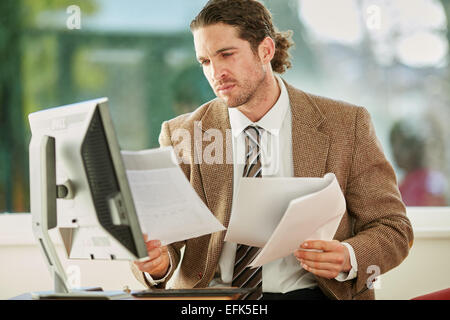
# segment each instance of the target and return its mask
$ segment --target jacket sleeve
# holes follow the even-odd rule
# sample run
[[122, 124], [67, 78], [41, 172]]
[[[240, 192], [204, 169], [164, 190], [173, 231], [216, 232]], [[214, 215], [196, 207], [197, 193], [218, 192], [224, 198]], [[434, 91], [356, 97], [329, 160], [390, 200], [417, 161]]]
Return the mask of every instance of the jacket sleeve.
[[345, 241], [353, 247], [358, 265], [358, 275], [356, 281], [356, 295], [365, 291], [370, 287], [371, 281], [376, 276], [384, 273], [400, 264], [406, 257], [413, 242], [413, 232], [411, 224], [406, 215], [406, 209], [401, 199], [394, 170], [385, 157], [382, 147], [376, 136], [375, 131], [368, 112], [363, 108], [358, 108], [356, 115], [355, 140], [352, 163], [349, 178], [346, 189], [346, 197], [348, 212], [354, 219], [353, 236]]

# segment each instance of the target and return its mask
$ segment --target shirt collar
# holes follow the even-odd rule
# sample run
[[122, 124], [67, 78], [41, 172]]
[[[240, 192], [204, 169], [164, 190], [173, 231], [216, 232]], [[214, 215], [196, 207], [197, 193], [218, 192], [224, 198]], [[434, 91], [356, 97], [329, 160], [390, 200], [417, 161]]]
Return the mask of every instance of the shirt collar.
[[286, 113], [289, 108], [289, 97], [284, 83], [279, 76], [275, 76], [278, 82], [279, 87], [281, 92], [279, 97], [277, 101], [274, 105], [259, 121], [255, 122], [250, 121], [243, 113], [236, 108], [228, 108], [229, 118], [233, 136], [238, 137], [246, 127], [250, 125], [254, 125], [258, 126], [271, 133], [277, 135], [282, 126]]

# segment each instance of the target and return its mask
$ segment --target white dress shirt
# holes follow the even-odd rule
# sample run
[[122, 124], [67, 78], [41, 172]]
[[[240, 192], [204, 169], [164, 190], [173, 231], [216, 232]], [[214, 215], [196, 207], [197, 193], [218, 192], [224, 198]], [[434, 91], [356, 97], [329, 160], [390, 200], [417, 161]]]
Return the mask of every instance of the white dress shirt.
[[[263, 177], [294, 177], [291, 129], [292, 128], [290, 103], [286, 87], [279, 77], [276, 77], [281, 91], [279, 98], [273, 107], [257, 122], [252, 122], [236, 108], [228, 108], [232, 135], [233, 157], [233, 199], [235, 199], [239, 183], [242, 176], [245, 163], [245, 138], [244, 129], [250, 125], [256, 125], [264, 129], [261, 139], [261, 160]], [[285, 293], [290, 291], [317, 286], [314, 275], [303, 269], [295, 256], [292, 254], [286, 257], [276, 260], [262, 266], [262, 280], [263, 292]], [[211, 281], [210, 286], [231, 286], [236, 250], [236, 243], [225, 242], [220, 258], [217, 276]], [[335, 279], [339, 281], [346, 281], [356, 277], [357, 264], [353, 248], [348, 243], [343, 243], [349, 249], [352, 268], [348, 273], [341, 272]], [[166, 279], [153, 280], [149, 274], [145, 273], [147, 279], [151, 284], [155, 285]]]

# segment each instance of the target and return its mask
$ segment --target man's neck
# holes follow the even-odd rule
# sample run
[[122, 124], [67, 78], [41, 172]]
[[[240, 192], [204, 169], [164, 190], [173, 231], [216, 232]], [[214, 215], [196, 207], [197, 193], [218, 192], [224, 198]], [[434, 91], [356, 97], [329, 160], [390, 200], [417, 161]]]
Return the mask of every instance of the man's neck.
[[259, 121], [275, 104], [280, 96], [281, 90], [278, 84], [278, 82], [274, 75], [271, 73], [263, 83], [259, 90], [256, 93], [254, 98], [250, 101], [244, 105], [239, 106], [238, 108], [250, 121], [255, 122]]

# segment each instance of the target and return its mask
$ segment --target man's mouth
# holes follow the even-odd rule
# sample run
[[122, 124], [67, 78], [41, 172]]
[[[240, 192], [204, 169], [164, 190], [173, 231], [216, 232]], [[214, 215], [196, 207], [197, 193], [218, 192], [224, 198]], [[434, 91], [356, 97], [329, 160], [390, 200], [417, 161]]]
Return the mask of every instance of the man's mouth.
[[235, 86], [235, 84], [225, 84], [223, 85], [222, 85], [218, 87], [217, 86], [217, 91], [222, 93], [226, 93], [225, 94], [231, 91]]

